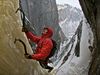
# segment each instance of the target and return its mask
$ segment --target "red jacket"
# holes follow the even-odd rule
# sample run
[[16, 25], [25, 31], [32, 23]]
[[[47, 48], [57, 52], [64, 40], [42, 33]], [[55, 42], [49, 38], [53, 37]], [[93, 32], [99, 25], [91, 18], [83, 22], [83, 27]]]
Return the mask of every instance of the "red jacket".
[[53, 32], [51, 28], [48, 28], [48, 33], [44, 35], [40, 36], [42, 37], [37, 36], [36, 37], [33, 33], [29, 32], [26, 33], [28, 39], [29, 39], [37, 44], [36, 51], [36, 53], [32, 55], [32, 59], [39, 60], [45, 60], [49, 55], [53, 47], [53, 44], [51, 38], [53, 34]]

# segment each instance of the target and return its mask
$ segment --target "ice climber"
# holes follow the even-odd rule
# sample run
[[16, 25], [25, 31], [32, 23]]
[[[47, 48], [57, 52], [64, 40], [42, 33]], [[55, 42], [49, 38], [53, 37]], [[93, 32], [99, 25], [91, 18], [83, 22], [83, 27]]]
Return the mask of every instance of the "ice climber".
[[22, 27], [22, 31], [25, 32], [26, 35], [28, 39], [29, 39], [33, 42], [37, 44], [36, 51], [34, 54], [30, 55], [31, 54], [25, 55], [26, 58], [35, 60], [39, 61], [40, 65], [44, 68], [49, 70], [47, 71], [50, 72], [53, 68], [54, 67], [48, 66], [48, 63], [49, 59], [48, 61], [50, 54], [50, 53], [53, 47], [53, 43], [51, 39], [52, 35], [53, 37], [53, 32], [52, 28], [48, 27], [46, 27], [44, 28], [41, 36], [37, 36], [35, 35], [31, 32], [27, 30], [28, 29], [24, 27], [23, 29]]

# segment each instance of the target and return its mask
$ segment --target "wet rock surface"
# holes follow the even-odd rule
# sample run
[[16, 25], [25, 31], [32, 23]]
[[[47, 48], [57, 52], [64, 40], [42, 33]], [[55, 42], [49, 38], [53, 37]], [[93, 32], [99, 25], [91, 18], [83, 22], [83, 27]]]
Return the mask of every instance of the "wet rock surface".
[[18, 41], [15, 45], [14, 42], [15, 38], [21, 39], [24, 43], [25, 42], [27, 49], [28, 53], [30, 53], [31, 55], [32, 51], [27, 40], [25, 35], [24, 34], [21, 30], [21, 23], [20, 18], [18, 13], [16, 14], [15, 12], [18, 7], [18, 0], [0, 0], [0, 75], [48, 75], [47, 71], [41, 68], [39, 64], [35, 61], [33, 60], [29, 60], [24, 57], [24, 49], [23, 45], [19, 42]]

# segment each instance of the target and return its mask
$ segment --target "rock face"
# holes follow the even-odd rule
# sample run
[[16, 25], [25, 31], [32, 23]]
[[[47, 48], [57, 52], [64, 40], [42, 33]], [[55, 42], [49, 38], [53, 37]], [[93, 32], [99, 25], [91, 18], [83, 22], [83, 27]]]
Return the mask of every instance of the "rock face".
[[71, 6], [67, 4], [63, 4], [65, 5], [58, 5], [58, 9], [59, 13], [58, 11], [59, 17], [59, 23], [62, 30], [67, 38], [70, 38], [74, 33], [76, 29], [79, 24], [79, 23], [82, 19], [83, 15], [81, 10], [77, 8]]
[[94, 35], [94, 39], [95, 37], [94, 42], [94, 46], [93, 51], [94, 49], [93, 54], [93, 58], [90, 64], [91, 64], [89, 72], [89, 75], [99, 75], [100, 73], [100, 0], [79, 0], [82, 7], [84, 13], [87, 19], [90, 24], [90, 25], [92, 28]]
[[[89, 62], [91, 59], [91, 53], [88, 47], [93, 45], [93, 35], [91, 29], [84, 16], [83, 15], [82, 11], [79, 9], [71, 6], [67, 4], [63, 5], [58, 5], [59, 17], [60, 23], [59, 23], [61, 27], [61, 28], [66, 36], [69, 42], [70, 38], [72, 42], [68, 43], [68, 41], [66, 44], [66, 42], [61, 45], [61, 48], [58, 54], [58, 59], [61, 58], [60, 61], [61, 63], [57, 62], [57, 63], [61, 64], [62, 62], [64, 63], [60, 68], [60, 69], [57, 73], [57, 75], [76, 75], [74, 74], [79, 75], [86, 75], [88, 74], [88, 70]], [[73, 36], [73, 40], [72, 37], [74, 34], [78, 34], [74, 37]], [[69, 50], [71, 50], [71, 54], [70, 52]], [[74, 57], [73, 55], [74, 52]], [[71, 58], [72, 55], [72, 60]], [[65, 49], [64, 47], [65, 45]], [[83, 21], [80, 21], [81, 20]]]
[[58, 12], [56, 4], [56, 1], [54, 0], [21, 0], [21, 4], [23, 9], [26, 14], [26, 15], [36, 30], [36, 33], [39, 35], [41, 35], [41, 32], [44, 26], [48, 26], [52, 27], [54, 31], [54, 36], [53, 37], [59, 44], [61, 40], [60, 39], [59, 33], [61, 29], [60, 28], [58, 22]]
[[[73, 7], [67, 4], [61, 5], [59, 4], [58, 6], [59, 16], [60, 14], [59, 18], [60, 22], [66, 19], [66, 17], [68, 21], [72, 20], [73, 21], [79, 21], [81, 19], [82, 15], [82, 11], [79, 9], [75, 7]], [[77, 20], [76, 18], [77, 16]]]
[[15, 38], [18, 38], [24, 41], [27, 47], [28, 52], [31, 53], [32, 53], [29, 44], [24, 35], [21, 31], [21, 22], [18, 14], [15, 13], [15, 12], [18, 7], [18, 0], [0, 0], [0, 75], [48, 75], [48, 73], [40, 67], [36, 61], [31, 60], [27, 60], [24, 56], [24, 49], [23, 45], [19, 42], [15, 42], [17, 43], [15, 45], [14, 42]]

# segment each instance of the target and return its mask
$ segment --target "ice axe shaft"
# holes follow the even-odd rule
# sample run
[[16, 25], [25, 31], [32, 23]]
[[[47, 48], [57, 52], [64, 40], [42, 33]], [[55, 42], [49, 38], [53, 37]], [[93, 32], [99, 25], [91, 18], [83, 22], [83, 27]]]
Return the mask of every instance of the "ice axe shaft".
[[25, 43], [20, 39], [15, 39], [14, 43], [16, 43], [18, 41], [22, 43], [24, 47], [25, 55], [28, 55]]

